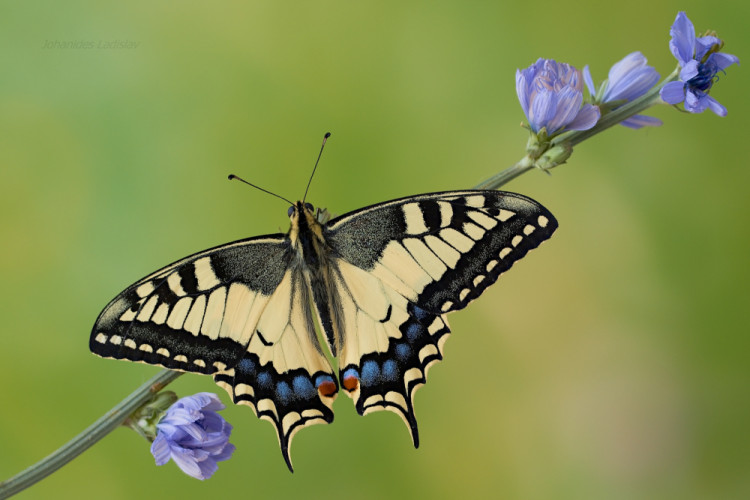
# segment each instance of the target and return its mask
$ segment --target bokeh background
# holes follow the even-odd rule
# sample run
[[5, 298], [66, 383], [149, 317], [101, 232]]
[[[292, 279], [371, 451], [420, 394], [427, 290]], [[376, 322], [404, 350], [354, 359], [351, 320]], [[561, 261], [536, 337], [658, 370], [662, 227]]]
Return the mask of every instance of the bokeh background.
[[[557, 2], [270, 2], [3, 2], [0, 18], [0, 318], [0, 480], [9, 477], [59, 447], [159, 370], [155, 367], [100, 359], [88, 352], [88, 332], [101, 308], [125, 286], [159, 267], [192, 252], [248, 236], [287, 230], [285, 203], [225, 178], [232, 172], [294, 200], [302, 195], [324, 131], [333, 132], [308, 199], [339, 214], [375, 202], [423, 192], [470, 187], [521, 158], [526, 139], [513, 74], [543, 56], [590, 68], [599, 82], [612, 63], [639, 49], [664, 76], [676, 65], [668, 49], [669, 28], [678, 10], [686, 10], [699, 31], [714, 28], [743, 63], [750, 58], [747, 2], [635, 2], [609, 4], [586, 0], [571, 7]], [[335, 403], [336, 423], [300, 432], [293, 443], [294, 475], [286, 470], [271, 425], [257, 420], [248, 408], [231, 406], [223, 413], [235, 426], [236, 455], [205, 483], [186, 476], [173, 464], [155, 468], [146, 442], [129, 430], [118, 429], [85, 454], [17, 498], [380, 498], [661, 499], [750, 498], [748, 271], [749, 267], [748, 76], [744, 65], [722, 75], [712, 94], [729, 109], [728, 117], [683, 114], [665, 106], [652, 112], [665, 121], [662, 128], [636, 131], [618, 127], [579, 145], [569, 163], [547, 175], [532, 171], [505, 187], [540, 200], [560, 219], [560, 230], [468, 309], [454, 315], [445, 361], [432, 369], [429, 382], [415, 397], [423, 446], [414, 451], [401, 420], [386, 411], [361, 419], [343, 394]], [[208, 377], [187, 374], [169, 387], [182, 395], [219, 390]], [[67, 42], [120, 43], [121, 48], [59, 49], [48, 43]]]

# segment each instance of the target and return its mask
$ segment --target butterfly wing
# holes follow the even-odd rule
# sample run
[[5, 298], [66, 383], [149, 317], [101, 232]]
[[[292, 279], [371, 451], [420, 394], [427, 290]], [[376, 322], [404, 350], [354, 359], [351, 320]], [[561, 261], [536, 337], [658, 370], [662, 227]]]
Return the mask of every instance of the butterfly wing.
[[557, 226], [555, 218], [543, 207], [531, 199], [512, 193], [470, 190], [428, 194], [405, 198], [368, 207], [332, 220], [328, 225], [327, 240], [336, 254], [334, 287], [339, 299], [342, 319], [339, 328], [343, 346], [340, 358], [340, 380], [361, 415], [378, 410], [392, 410], [402, 417], [410, 431], [415, 445], [419, 443], [413, 400], [416, 389], [426, 382], [427, 369], [442, 358], [442, 347], [450, 332], [445, 314], [462, 308], [476, 298], [517, 260], [551, 236]]
[[156, 364], [172, 369], [214, 375], [215, 380], [230, 393], [235, 402], [250, 405], [259, 417], [271, 421], [276, 429], [285, 459], [291, 468], [288, 450], [293, 433], [306, 425], [333, 421], [333, 414], [330, 408], [338, 388], [332, 370], [317, 340], [308, 305], [309, 293], [301, 271], [290, 263], [289, 243], [284, 235], [271, 235], [243, 240], [198, 253], [167, 266], [132, 285], [108, 304], [97, 319], [90, 340], [90, 350], [99, 356]]

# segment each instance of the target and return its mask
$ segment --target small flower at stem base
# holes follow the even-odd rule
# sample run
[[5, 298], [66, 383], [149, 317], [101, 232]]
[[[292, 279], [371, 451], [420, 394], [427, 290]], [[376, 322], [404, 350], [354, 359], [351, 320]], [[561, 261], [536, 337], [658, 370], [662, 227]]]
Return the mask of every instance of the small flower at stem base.
[[163, 465], [171, 459], [187, 474], [202, 480], [211, 477], [218, 469], [217, 462], [228, 460], [236, 448], [228, 442], [232, 427], [217, 412], [225, 407], [214, 393], [199, 393], [181, 399], [171, 406], [157, 425], [157, 434], [151, 446], [151, 451], [158, 465]]
[[717, 74], [734, 64], [739, 64], [739, 58], [733, 55], [720, 52], [723, 47], [723, 41], [712, 34], [696, 38], [694, 26], [684, 12], [679, 12], [670, 30], [671, 37], [670, 44], [670, 50], [678, 61], [680, 66], [679, 81], [670, 82], [661, 89], [660, 96], [664, 102], [674, 105], [684, 102], [685, 110], [694, 113], [700, 113], [708, 109], [720, 116], [725, 116], [727, 112], [726, 108], [708, 94], [717, 79]]

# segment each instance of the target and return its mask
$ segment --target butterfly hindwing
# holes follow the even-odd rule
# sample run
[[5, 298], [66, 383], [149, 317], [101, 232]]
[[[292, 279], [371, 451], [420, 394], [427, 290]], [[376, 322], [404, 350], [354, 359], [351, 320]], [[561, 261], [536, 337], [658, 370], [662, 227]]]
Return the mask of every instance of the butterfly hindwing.
[[417, 423], [413, 407], [413, 396], [416, 389], [425, 382], [426, 373], [430, 365], [441, 358], [442, 347], [449, 334], [448, 324], [444, 317], [430, 313], [420, 308], [373, 275], [342, 260], [337, 265], [335, 285], [340, 293], [339, 301], [344, 319], [342, 330], [346, 333], [339, 361], [339, 377], [344, 388], [355, 403], [355, 407], [360, 415], [365, 415], [373, 411], [388, 410], [398, 414], [405, 422], [415, 445], [419, 443]]
[[[340, 363], [340, 379], [360, 414], [378, 410], [390, 410], [399, 414], [406, 423], [417, 447], [418, 435], [413, 406], [414, 391], [426, 382], [427, 370], [431, 364], [442, 359], [442, 348], [450, 332], [445, 314], [462, 308], [478, 296], [517, 260], [551, 236], [557, 226], [556, 220], [543, 206], [521, 195], [496, 191], [456, 191], [415, 196], [368, 207], [329, 222], [327, 240], [344, 264], [340, 264], [342, 279], [337, 283], [346, 317], [343, 354]], [[362, 342], [362, 331], [377, 331], [376, 341]], [[369, 290], [366, 294], [350, 293], [351, 288]], [[376, 314], [365, 314], [368, 308], [377, 310]]]
[[334, 419], [331, 407], [337, 392], [338, 386], [331, 367], [317, 340], [310, 308], [310, 290], [300, 270], [290, 268], [271, 297], [242, 358], [234, 367], [214, 375], [216, 382], [227, 390], [235, 403], [249, 405], [259, 418], [270, 421], [276, 429], [282, 453], [290, 471], [292, 467], [289, 450], [294, 433], [306, 426], [321, 423], [329, 423]]

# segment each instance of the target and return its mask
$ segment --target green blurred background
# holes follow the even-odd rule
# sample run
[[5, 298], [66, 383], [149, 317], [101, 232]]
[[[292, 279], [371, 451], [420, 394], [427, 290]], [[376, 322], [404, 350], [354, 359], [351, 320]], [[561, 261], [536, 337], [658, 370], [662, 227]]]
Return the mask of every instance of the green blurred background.
[[[521, 158], [526, 139], [513, 73], [543, 56], [590, 68], [598, 82], [623, 55], [639, 49], [664, 76], [676, 64], [668, 50], [669, 28], [678, 9], [685, 9], [699, 31], [717, 29], [729, 52], [748, 62], [747, 2], [634, 2], [609, 4], [588, 0], [573, 5], [556, 2], [143, 2], [4, 2], [0, 10], [0, 256], [2, 333], [0, 337], [0, 479], [5, 479], [62, 445], [159, 369], [98, 358], [88, 352], [88, 332], [101, 308], [124, 287], [157, 268], [194, 251], [244, 237], [287, 229], [286, 204], [226, 178], [232, 172], [292, 199], [301, 197], [324, 131], [333, 132], [308, 200], [339, 214], [369, 204], [415, 193], [470, 187]], [[749, 223], [746, 68], [734, 66], [711, 94], [730, 109], [727, 117], [682, 114], [665, 106], [652, 112], [666, 122], [662, 128], [634, 131], [619, 126], [580, 145], [568, 164], [547, 175], [533, 171], [505, 186], [542, 201], [561, 221], [557, 235], [522, 262], [470, 308], [451, 317], [454, 332], [441, 363], [415, 399], [423, 446], [414, 451], [402, 421], [387, 411], [360, 418], [345, 395], [337, 398], [335, 424], [302, 431], [293, 442], [294, 475], [286, 470], [271, 425], [257, 420], [249, 408], [229, 406], [224, 415], [235, 425], [236, 455], [205, 483], [183, 475], [174, 464], [155, 468], [146, 441], [122, 428], [18, 498], [378, 498], [665, 499], [750, 497], [748, 337]], [[208, 376], [186, 375], [170, 386], [181, 395], [219, 390]], [[56, 41], [126, 42], [137, 47], [114, 49], [49, 49], [44, 43]]]

